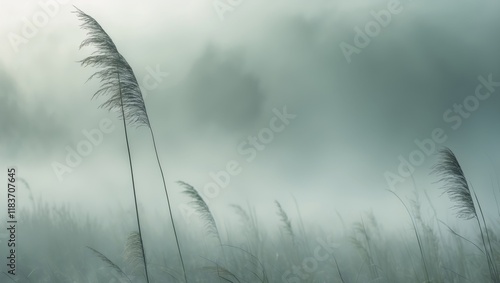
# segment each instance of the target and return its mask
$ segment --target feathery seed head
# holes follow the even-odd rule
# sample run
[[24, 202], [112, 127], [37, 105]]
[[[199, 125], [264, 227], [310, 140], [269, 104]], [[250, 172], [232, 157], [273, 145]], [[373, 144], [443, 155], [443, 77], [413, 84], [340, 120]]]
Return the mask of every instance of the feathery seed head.
[[[80, 61], [81, 65], [85, 67], [89, 66], [99, 68], [100, 70], [91, 75], [88, 80], [95, 78], [99, 80], [101, 84], [100, 88], [92, 97], [106, 96], [108, 99], [99, 106], [110, 111], [115, 111], [119, 112], [120, 118], [124, 119], [130, 125], [151, 127], [150, 125], [143, 98], [140, 88], [134, 73], [131, 67], [122, 55], [118, 51], [113, 41], [96, 20], [79, 9], [77, 7], [75, 12], [80, 20], [82, 21], [81, 28], [87, 30], [88, 37], [81, 43], [80, 48], [88, 46], [93, 46], [97, 49], [90, 56]], [[123, 103], [124, 117], [120, 112]]]
[[439, 182], [443, 182], [445, 191], [448, 195], [451, 201], [455, 202], [454, 208], [457, 210], [456, 215], [460, 218], [468, 220], [477, 217], [476, 211], [467, 180], [461, 167], [454, 153], [449, 148], [445, 148], [439, 151], [440, 162], [433, 168], [432, 173], [440, 177]]

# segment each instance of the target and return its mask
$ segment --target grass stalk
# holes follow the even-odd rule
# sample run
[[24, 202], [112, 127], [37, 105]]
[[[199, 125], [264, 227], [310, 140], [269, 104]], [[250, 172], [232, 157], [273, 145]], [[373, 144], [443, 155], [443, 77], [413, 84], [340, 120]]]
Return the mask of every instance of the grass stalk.
[[[138, 209], [138, 205], [135, 185], [132, 160], [130, 149], [128, 137], [126, 121], [125, 118], [123, 120], [125, 136], [126, 143], [129, 160], [129, 164], [130, 168], [132, 184], [134, 200], [136, 216], [138, 228], [138, 232], [140, 241], [145, 274], [147, 283], [149, 283], [149, 278], [147, 266], [146, 259], [145, 251], [143, 242], [142, 233], [139, 214]], [[121, 92], [121, 86], [119, 89], [122, 107], [121, 108], [122, 114], [124, 118], [125, 116], [123, 104], [123, 96]], [[118, 81], [120, 81], [120, 77], [118, 72]]]
[[405, 203], [403, 201], [395, 192], [389, 190], [389, 192], [396, 196], [405, 208], [412, 222], [413, 228], [414, 226], [414, 231], [417, 241], [419, 248], [426, 277], [426, 282], [431, 282], [430, 279], [426, 262], [420, 237], [419, 233], [418, 232], [416, 224], [413, 218], [409, 209]]
[[183, 272], [184, 280], [187, 283], [187, 278], [185, 266], [182, 254], [180, 247], [178, 236], [171, 208], [171, 204], [167, 188], [164, 174], [159, 157], [154, 134], [152, 127], [149, 127], [152, 139], [154, 149], [156, 158], [161, 175], [165, 193], [167, 204], [168, 209], [173, 230], [175, 240], [180, 259]]
[[[77, 15], [83, 22], [82, 27], [88, 30], [89, 38], [83, 41], [80, 47], [91, 45], [97, 46], [97, 50], [90, 56], [81, 61], [82, 66], [95, 66], [101, 69], [92, 75], [89, 80], [95, 77], [100, 79], [101, 87], [93, 96], [109, 95], [108, 99], [100, 106], [110, 110], [120, 110], [124, 125], [130, 166], [132, 167], [130, 156], [130, 148], [128, 140], [127, 125], [145, 126], [149, 128], [153, 142], [156, 157], [161, 174], [167, 201], [170, 217], [183, 271], [184, 279], [187, 283], [185, 268], [173, 217], [163, 170], [159, 158], [154, 135], [149, 119], [143, 97], [138, 83], [132, 68], [125, 59], [118, 51], [116, 46], [108, 35], [96, 20], [75, 7]], [[134, 199], [137, 207], [136, 193], [134, 184]], [[115, 69], [118, 74], [117, 78], [114, 77]], [[139, 232], [142, 236], [139, 226]]]

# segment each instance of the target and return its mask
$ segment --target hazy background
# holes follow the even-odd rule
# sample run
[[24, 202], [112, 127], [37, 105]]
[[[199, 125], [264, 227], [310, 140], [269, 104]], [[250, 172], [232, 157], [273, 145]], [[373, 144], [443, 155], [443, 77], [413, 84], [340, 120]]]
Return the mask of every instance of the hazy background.
[[[78, 49], [80, 42], [87, 37], [74, 13], [74, 5], [95, 18], [108, 33], [134, 70], [141, 85], [150, 68], [169, 73], [145, 98], [175, 208], [174, 213], [180, 218], [182, 204], [186, 202], [175, 182], [181, 179], [201, 190], [211, 179], [209, 173], [223, 170], [229, 160], [237, 160], [243, 169], [217, 197], [208, 200], [215, 216], [225, 220], [228, 204], [250, 202], [264, 222], [276, 223], [274, 200], [279, 200], [294, 220], [298, 216], [292, 198], [296, 197], [305, 222], [336, 227], [339, 222], [336, 211], [349, 220], [358, 220], [364, 211], [372, 209], [386, 228], [410, 224], [400, 204], [390, 193], [383, 173], [397, 170], [399, 154], [406, 158], [416, 147], [413, 140], [429, 138], [434, 128], [441, 127], [449, 137], [445, 144], [455, 151], [468, 177], [489, 209], [496, 209], [493, 204], [491, 177], [496, 175], [499, 156], [500, 91], [489, 98], [455, 131], [443, 119], [444, 112], [474, 93], [479, 76], [493, 75], [494, 80], [500, 81], [499, 1], [400, 1], [404, 11], [393, 16], [390, 24], [348, 63], [339, 46], [342, 41], [353, 45], [354, 27], [363, 27], [373, 19], [369, 12], [386, 9], [388, 1], [268, 1], [244, 0], [221, 20], [210, 1], [179, 0], [145, 1], [71, 1], [58, 5], [58, 12], [16, 51], [9, 39], [11, 32], [20, 35], [27, 22], [43, 9], [37, 1], [0, 1], [0, 158], [3, 168], [14, 165], [29, 184], [36, 198], [55, 203], [66, 203], [75, 210], [107, 221], [120, 206], [132, 213], [131, 185], [122, 124], [114, 114], [97, 108], [102, 100], [90, 100], [98, 86], [96, 81], [84, 82], [96, 69], [80, 67], [77, 62], [92, 52], [93, 48]], [[151, 213], [165, 213], [162, 185], [147, 129], [130, 130], [141, 207]], [[111, 118], [115, 127], [81, 164], [59, 182], [52, 168], [52, 162], [64, 163], [67, 145], [73, 148], [84, 138], [81, 130], [97, 128], [102, 118]], [[267, 126], [273, 115], [272, 109], [285, 107], [297, 116], [250, 164], [237, 151], [237, 145]], [[426, 163], [417, 168], [415, 180], [419, 191], [426, 190], [442, 210], [442, 219], [454, 219], [447, 198], [440, 194], [429, 173], [435, 158], [427, 158]], [[409, 181], [396, 188], [403, 196], [412, 185]]]

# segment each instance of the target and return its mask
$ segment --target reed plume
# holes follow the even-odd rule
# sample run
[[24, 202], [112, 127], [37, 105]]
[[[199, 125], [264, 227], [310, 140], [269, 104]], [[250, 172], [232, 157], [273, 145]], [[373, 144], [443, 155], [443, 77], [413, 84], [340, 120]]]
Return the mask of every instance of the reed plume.
[[[108, 98], [99, 106], [110, 111], [118, 111], [121, 119], [123, 120], [131, 170], [133, 172], [127, 132], [127, 124], [138, 127], [145, 126], [150, 130], [152, 140], [159, 169], [161, 174], [168, 208], [174, 234], [183, 272], [185, 282], [187, 282], [185, 267], [173, 217], [170, 200], [167, 189], [164, 173], [160, 161], [154, 135], [147, 112], [142, 93], [133, 70], [126, 60], [118, 51], [116, 46], [109, 36], [95, 19], [75, 7], [77, 9], [76, 14], [82, 22], [81, 27], [88, 31], [88, 38], [81, 43], [80, 48], [92, 45], [97, 49], [90, 56], [80, 61], [82, 66], [90, 66], [100, 68], [100, 70], [93, 74], [89, 79], [95, 78], [99, 79], [101, 83], [101, 87], [93, 96], [93, 98], [104, 96]], [[134, 198], [136, 205], [136, 211], [139, 229], [139, 236], [141, 240], [141, 246], [143, 247], [139, 216], [138, 215], [136, 195], [134, 182], [133, 181]], [[144, 254], [144, 263], [147, 275], [147, 268]]]
[[223, 257], [226, 263], [228, 262], [226, 254], [223, 248], [223, 246], [219, 231], [217, 227], [217, 224], [210, 209], [207, 204], [202, 197], [194, 187], [182, 181], [177, 181], [184, 189], [184, 194], [191, 198], [192, 201], [190, 203], [194, 208], [201, 218], [203, 220], [206, 231], [217, 239], [219, 243]]
[[92, 251], [94, 255], [98, 257], [102, 261], [108, 265], [108, 267], [109, 267], [117, 272], [121, 277], [125, 278], [131, 283], [132, 283], [131, 279], [127, 276], [125, 272], [116, 264], [103, 254], [100, 252], [91, 247], [87, 246], [88, 249]]
[[456, 211], [457, 217], [468, 220], [477, 217], [477, 213], [474, 205], [473, 200], [467, 180], [463, 171], [454, 153], [448, 148], [444, 148], [439, 153], [441, 161], [435, 165], [432, 172], [441, 178], [437, 181], [444, 183], [444, 189], [451, 201], [455, 203], [453, 207]]
[[124, 259], [133, 270], [137, 270], [143, 267], [144, 260], [142, 251], [144, 250], [140, 237], [140, 234], [137, 232], [133, 232], [129, 234], [126, 243], [124, 253]]
[[292, 227], [291, 222], [287, 214], [284, 210], [279, 202], [275, 200], [275, 204], [276, 204], [278, 210], [277, 213], [280, 218], [281, 222], [283, 223], [283, 227], [285, 231], [289, 234], [292, 239], [293, 242], [294, 240], [294, 235]]
[[[440, 162], [434, 166], [432, 173], [440, 177], [439, 181], [444, 183], [443, 187], [451, 200], [456, 204], [452, 207], [456, 210], [457, 217], [468, 220], [472, 219], [476, 219], [480, 232], [483, 246], [489, 269], [492, 282], [499, 283], [500, 279], [497, 268], [494, 262], [493, 256], [493, 252], [488, 230], [480, 204], [476, 195], [471, 188], [459, 163], [455, 155], [451, 149], [444, 148], [439, 152]], [[479, 213], [475, 206], [473, 198], [475, 199]]]
[[259, 233], [257, 229], [257, 225], [252, 217], [248, 214], [246, 210], [244, 209], [239, 205], [233, 205], [230, 205], [242, 221], [243, 222], [243, 226], [245, 229], [245, 234], [247, 234], [253, 236], [253, 238], [258, 240], [260, 237], [259, 238]]
[[217, 238], [222, 248], [222, 245], [220, 235], [217, 226], [216, 222], [208, 206], [204, 200], [194, 187], [182, 181], [177, 181], [184, 189], [183, 193], [192, 199], [190, 203], [194, 207], [195, 211], [199, 214], [204, 223], [205, 228], [208, 233]]
[[77, 8], [76, 14], [82, 22], [81, 27], [86, 30], [88, 37], [80, 45], [80, 49], [89, 46], [93, 46], [97, 49], [89, 56], [79, 62], [84, 67], [90, 66], [100, 68], [100, 70], [91, 75], [88, 80], [95, 78], [99, 79], [101, 83], [100, 89], [94, 93], [93, 98], [106, 96], [106, 100], [99, 106], [112, 112], [119, 112], [120, 118], [124, 119], [129, 125], [144, 126], [149, 126], [149, 120], [142, 95], [133, 70], [125, 59], [118, 51], [116, 46], [112, 40], [96, 20]]

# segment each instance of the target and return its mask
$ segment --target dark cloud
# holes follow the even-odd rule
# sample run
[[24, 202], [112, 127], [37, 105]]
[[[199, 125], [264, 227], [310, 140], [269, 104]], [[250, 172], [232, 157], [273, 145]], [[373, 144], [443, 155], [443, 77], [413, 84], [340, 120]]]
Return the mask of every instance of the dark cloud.
[[225, 51], [210, 45], [193, 64], [184, 82], [185, 109], [200, 126], [216, 125], [230, 131], [245, 129], [260, 117], [265, 98], [265, 94], [259, 84], [259, 80], [257, 76], [245, 70], [244, 65], [244, 58], [242, 52], [236, 51]]

